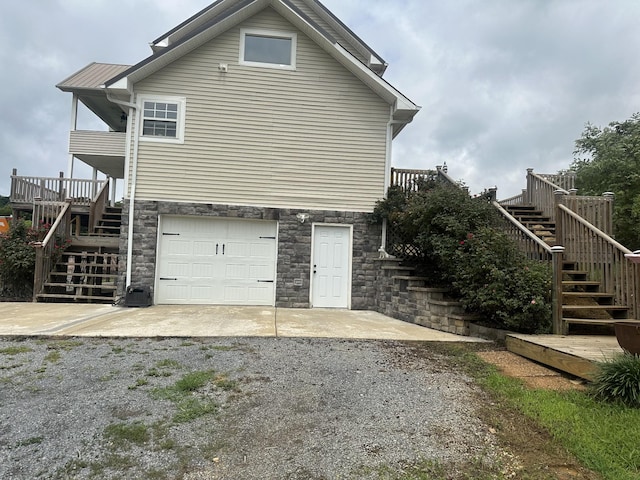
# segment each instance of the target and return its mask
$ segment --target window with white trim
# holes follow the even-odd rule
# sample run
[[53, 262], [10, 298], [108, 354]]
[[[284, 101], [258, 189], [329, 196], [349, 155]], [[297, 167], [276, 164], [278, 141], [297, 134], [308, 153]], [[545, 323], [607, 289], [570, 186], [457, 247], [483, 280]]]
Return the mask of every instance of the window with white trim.
[[142, 106], [141, 115], [142, 122], [141, 129], [141, 139], [148, 140], [182, 143], [184, 136], [184, 122], [185, 98], [163, 98], [147, 97], [141, 99]]
[[254, 66], [294, 70], [296, 66], [297, 35], [294, 33], [264, 30], [246, 29], [241, 29], [240, 64]]

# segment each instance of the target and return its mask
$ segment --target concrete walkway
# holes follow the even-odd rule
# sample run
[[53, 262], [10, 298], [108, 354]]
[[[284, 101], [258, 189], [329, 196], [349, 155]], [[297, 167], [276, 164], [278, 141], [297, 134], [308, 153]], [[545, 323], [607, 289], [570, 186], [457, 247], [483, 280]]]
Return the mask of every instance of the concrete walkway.
[[146, 308], [125, 308], [106, 305], [37, 303], [0, 303], [0, 336], [37, 336], [146, 337], [306, 337], [360, 339], [377, 339], [452, 342], [481, 342], [485, 340], [451, 334], [400, 321], [375, 312], [367, 311], [320, 309], [289, 309], [265, 307], [196, 306], [158, 305]]

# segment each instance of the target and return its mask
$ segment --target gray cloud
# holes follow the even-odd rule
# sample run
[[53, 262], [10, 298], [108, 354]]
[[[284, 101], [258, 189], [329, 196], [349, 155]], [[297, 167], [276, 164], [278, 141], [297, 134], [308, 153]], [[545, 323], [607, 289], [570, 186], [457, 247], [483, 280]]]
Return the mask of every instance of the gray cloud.
[[[640, 48], [640, 31], [637, 27], [640, 3], [634, 0], [517, 0], [461, 0], [446, 2], [431, 0], [324, 0], [326, 5], [391, 64], [385, 77], [424, 109], [400, 135], [394, 145], [394, 165], [407, 168], [431, 168], [446, 161], [452, 177], [465, 181], [474, 192], [497, 184], [501, 198], [513, 195], [523, 187], [526, 167], [548, 174], [571, 165], [573, 145], [588, 121], [602, 126], [614, 120], [624, 120], [640, 108], [640, 65], [633, 59]], [[8, 194], [10, 169], [16, 167], [22, 175], [55, 175], [66, 168], [70, 96], [55, 89], [54, 85], [91, 61], [134, 63], [149, 55], [148, 42], [207, 5], [207, 0], [174, 1], [170, 0], [31, 0], [27, 2], [8, 2], [0, 19], [0, 102], [5, 113], [0, 118], [0, 194]]]

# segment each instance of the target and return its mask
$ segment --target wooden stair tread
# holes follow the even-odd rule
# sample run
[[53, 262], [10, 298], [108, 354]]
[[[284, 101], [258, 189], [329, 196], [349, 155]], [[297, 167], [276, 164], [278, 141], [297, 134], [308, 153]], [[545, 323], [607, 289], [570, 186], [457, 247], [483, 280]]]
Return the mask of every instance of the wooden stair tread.
[[562, 305], [562, 310], [628, 310], [629, 308], [628, 306], [618, 305], [608, 305], [595, 304], [591, 305]]
[[117, 277], [117, 273], [108, 274], [102, 273], [101, 274], [95, 273], [89, 273], [75, 272], [69, 273], [65, 271], [53, 271], [49, 273], [53, 276], [67, 276], [80, 277], [103, 278], [112, 278]]
[[563, 318], [563, 321], [569, 324], [597, 325], [613, 325], [618, 322], [628, 322], [640, 324], [640, 321], [636, 320], [618, 319], [595, 319], [573, 318]]
[[582, 297], [589, 298], [593, 297], [604, 298], [613, 298], [614, 296], [613, 294], [604, 292], [563, 292], [563, 296], [576, 297]]
[[71, 295], [59, 294], [48, 294], [40, 293], [42, 294], [37, 294], [37, 298], [61, 299], [76, 300], [96, 300], [108, 302], [112, 302], [115, 298], [111, 296], [80, 295], [76, 295], [70, 294]]
[[582, 285], [587, 286], [597, 286], [601, 285], [601, 283], [597, 281], [579, 280], [563, 280], [561, 285], [572, 286], [578, 286]]
[[93, 289], [110, 290], [115, 290], [116, 286], [112, 284], [111, 285], [105, 284], [95, 285], [97, 284], [71, 283], [61, 283], [45, 282], [43, 285], [53, 287], [62, 287], [85, 288]]

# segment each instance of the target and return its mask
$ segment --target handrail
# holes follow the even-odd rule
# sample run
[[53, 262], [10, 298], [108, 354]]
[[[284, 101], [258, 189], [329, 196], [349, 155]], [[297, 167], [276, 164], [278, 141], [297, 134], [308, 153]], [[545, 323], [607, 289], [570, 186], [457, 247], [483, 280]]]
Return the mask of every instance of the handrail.
[[559, 203], [563, 204], [575, 213], [602, 231], [609, 236], [613, 234], [613, 214], [614, 194], [607, 192], [603, 196], [561, 195], [558, 198]]
[[502, 205], [521, 205], [524, 203], [524, 199], [527, 191], [523, 191], [523, 192], [514, 196], [501, 200], [499, 200], [499, 204]]
[[460, 187], [460, 184], [453, 179], [453, 178], [448, 175], [446, 166], [442, 167], [440, 166], [436, 166], [438, 177], [446, 181], [445, 182], [450, 184], [451, 186]]
[[637, 266], [624, 256], [633, 253], [614, 239], [563, 204], [559, 204], [557, 208], [560, 239], [566, 250], [567, 257], [576, 262], [579, 268], [590, 272], [591, 278], [600, 282], [604, 292], [612, 294], [616, 305], [624, 305], [629, 307], [632, 318], [637, 318], [640, 313], [640, 299], [638, 293], [640, 285], [640, 273]]
[[400, 186], [404, 192], [413, 192], [418, 190], [419, 186], [419, 180], [425, 179], [433, 179], [437, 174], [437, 172], [433, 170], [426, 170], [404, 169], [391, 168], [391, 186]]
[[551, 221], [555, 221], [555, 201], [554, 197], [556, 191], [565, 191], [565, 190], [551, 182], [542, 176], [533, 172], [533, 169], [527, 169], [527, 180], [526, 199], [528, 204], [534, 205], [542, 211]]
[[497, 201], [493, 201], [492, 203], [497, 210], [502, 214], [504, 218], [510, 222], [523, 234], [543, 251], [547, 253], [551, 256], [552, 251], [551, 247], [534, 234], [526, 227], [501, 206]]
[[98, 193], [92, 201], [90, 206], [89, 219], [89, 232], [95, 233], [96, 228], [101, 220], [108, 200], [109, 190], [109, 182], [105, 182], [103, 186], [100, 189]]
[[574, 212], [569, 208], [564, 205], [558, 205], [559, 209], [566, 213], [585, 227], [592, 231], [596, 235], [605, 239], [608, 243], [624, 252], [624, 253], [629, 254], [634, 253], [626, 247], [621, 244], [604, 232], [587, 221], [579, 215]]
[[[57, 217], [55, 221], [42, 241], [33, 243], [36, 253], [33, 295], [33, 302], [37, 301], [37, 295], [42, 291], [46, 279], [55, 265], [55, 257], [56, 249], [61, 249], [65, 248], [70, 237], [71, 215], [71, 208], [72, 202], [70, 198]], [[56, 245], [56, 240], [58, 236], [63, 240], [63, 245]]]

